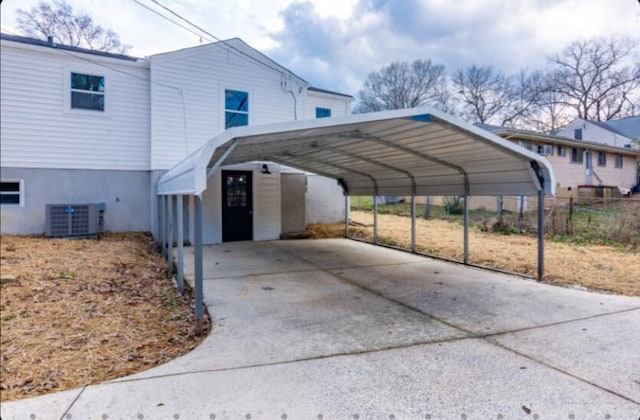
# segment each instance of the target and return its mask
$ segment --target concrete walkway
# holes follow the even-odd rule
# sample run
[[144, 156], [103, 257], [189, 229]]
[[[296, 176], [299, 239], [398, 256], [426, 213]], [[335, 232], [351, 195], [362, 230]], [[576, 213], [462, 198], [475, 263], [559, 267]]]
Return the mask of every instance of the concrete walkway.
[[[640, 417], [640, 298], [614, 296], [551, 286], [515, 277], [439, 261], [343, 239], [233, 243], [205, 247], [205, 300], [214, 323], [211, 335], [194, 351], [157, 368], [107, 383], [1, 405], [1, 419], [447, 419], [504, 418], [627, 419]], [[192, 252], [187, 250], [187, 267], [192, 267]]]

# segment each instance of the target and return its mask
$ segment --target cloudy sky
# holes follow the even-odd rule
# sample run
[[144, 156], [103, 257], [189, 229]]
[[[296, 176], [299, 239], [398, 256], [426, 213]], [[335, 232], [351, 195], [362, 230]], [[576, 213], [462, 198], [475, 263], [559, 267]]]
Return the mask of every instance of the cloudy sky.
[[[394, 60], [429, 58], [451, 71], [474, 64], [493, 65], [509, 74], [523, 68], [534, 69], [545, 66], [545, 56], [561, 48], [572, 40], [610, 34], [619, 34], [640, 39], [640, 2], [636, 0], [308, 0], [157, 0], [221, 39], [239, 37], [318, 87], [354, 94], [362, 86], [367, 74]], [[90, 14], [95, 22], [118, 33], [122, 42], [133, 46], [129, 55], [144, 56], [196, 45], [202, 42], [200, 38], [152, 13], [132, 0], [66, 0], [74, 9]], [[38, 0], [3, 0], [1, 7], [2, 32], [15, 33], [15, 12], [17, 8], [30, 9]], [[168, 15], [150, 0], [136, 0], [149, 7]], [[636, 51], [636, 60], [640, 62], [640, 52]]]

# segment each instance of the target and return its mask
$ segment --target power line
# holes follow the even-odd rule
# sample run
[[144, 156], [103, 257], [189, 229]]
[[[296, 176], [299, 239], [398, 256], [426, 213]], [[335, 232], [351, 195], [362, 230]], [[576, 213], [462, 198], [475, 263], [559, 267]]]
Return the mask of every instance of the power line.
[[[262, 61], [236, 47], [227, 43], [208, 31], [192, 22], [188, 19], [182, 16], [168, 7], [164, 5], [157, 0], [149, 0], [158, 6], [172, 14], [184, 22], [193, 27], [217, 41], [221, 43], [221, 47], [245, 57], [250, 60], [283, 76], [287, 73], [293, 74], [290, 71], [275, 67], [267, 62]], [[152, 10], [155, 13], [183, 28], [184, 26], [176, 22], [157, 12]], [[137, 4], [142, 5], [138, 0], [132, 0]], [[189, 32], [194, 33], [192, 30], [186, 28]], [[145, 6], [146, 9], [151, 10], [150, 8]], [[202, 35], [196, 34], [200, 36]]]
[[166, 16], [151, 8], [137, 0], [132, 0], [137, 4], [168, 21], [182, 28], [199, 37], [204, 39], [209, 42], [213, 42], [211, 40], [196, 32], [192, 30], [178, 22]]

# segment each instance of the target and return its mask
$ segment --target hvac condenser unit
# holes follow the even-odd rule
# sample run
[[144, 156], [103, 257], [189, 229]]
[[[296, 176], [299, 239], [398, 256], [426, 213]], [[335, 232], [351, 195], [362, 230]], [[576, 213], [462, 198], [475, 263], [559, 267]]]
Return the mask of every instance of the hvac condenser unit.
[[93, 204], [46, 204], [46, 236], [51, 237], [89, 236], [102, 233], [103, 229], [103, 215], [105, 207], [103, 202]]

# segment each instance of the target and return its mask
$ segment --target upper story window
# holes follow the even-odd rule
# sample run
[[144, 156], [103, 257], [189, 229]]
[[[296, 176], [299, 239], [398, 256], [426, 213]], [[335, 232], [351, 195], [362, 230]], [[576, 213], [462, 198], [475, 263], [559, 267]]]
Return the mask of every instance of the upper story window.
[[616, 154], [615, 157], [615, 168], [623, 168], [623, 155], [621, 154]]
[[558, 145], [557, 148], [557, 155], [561, 157], [567, 156], [566, 155], [566, 149], [564, 145]]
[[606, 166], [606, 152], [600, 151], [598, 153], [598, 166]]
[[0, 205], [7, 205], [22, 206], [24, 202], [23, 197], [23, 180], [9, 180], [3, 179], [0, 183]]
[[70, 109], [76, 109], [105, 112], [105, 77], [101, 76], [70, 72]]
[[582, 136], [583, 132], [582, 133], [582, 128], [576, 128], [578, 129], [574, 129], [574, 139], [578, 140], [582, 140]]
[[226, 89], [225, 92], [225, 129], [238, 126], [247, 126], [249, 122], [249, 96], [248, 92]]
[[571, 163], [583, 163], [583, 159], [584, 149], [580, 148], [572, 148], [571, 151]]
[[315, 110], [315, 117], [318, 118], [326, 118], [331, 117], [331, 109], [326, 108], [316, 107]]

